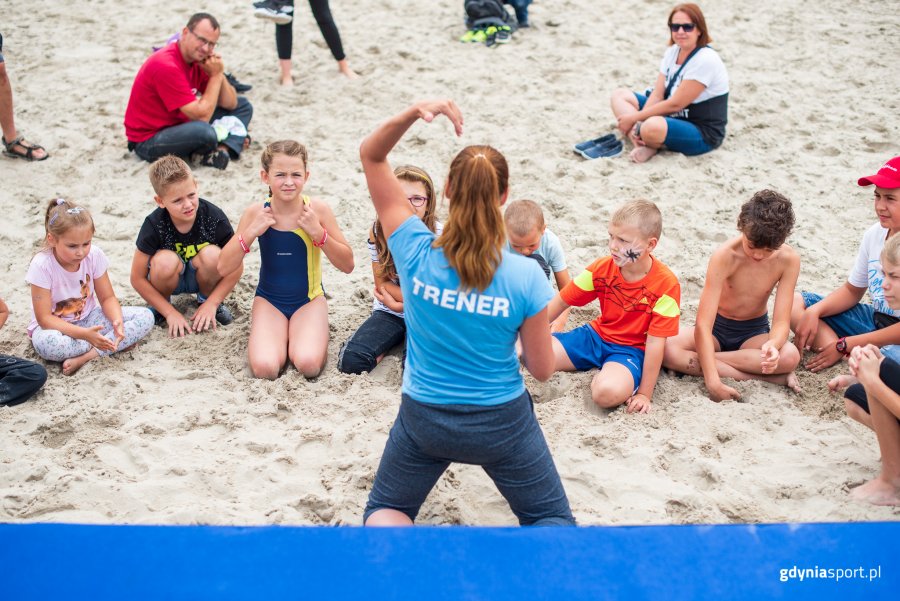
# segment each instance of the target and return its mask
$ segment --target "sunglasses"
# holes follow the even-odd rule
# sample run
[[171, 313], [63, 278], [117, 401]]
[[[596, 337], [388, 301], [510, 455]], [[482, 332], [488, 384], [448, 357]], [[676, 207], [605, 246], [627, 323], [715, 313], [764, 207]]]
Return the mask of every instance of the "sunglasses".
[[429, 199], [425, 196], [418, 195], [408, 196], [408, 201], [416, 208], [424, 206]]
[[696, 25], [692, 23], [669, 23], [670, 32], [675, 33], [681, 28], [687, 34], [695, 30]]

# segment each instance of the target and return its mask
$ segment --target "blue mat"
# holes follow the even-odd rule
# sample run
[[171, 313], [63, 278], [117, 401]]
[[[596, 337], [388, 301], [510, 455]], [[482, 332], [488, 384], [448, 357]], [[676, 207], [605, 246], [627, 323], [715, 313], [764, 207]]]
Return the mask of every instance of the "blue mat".
[[304, 527], [98, 526], [52, 524], [0, 525], [0, 599], [373, 599], [450, 600], [473, 599], [816, 599], [898, 599], [900, 582], [900, 523], [804, 524], [555, 528], [511, 528], [421, 527], [413, 529], [383, 529]]

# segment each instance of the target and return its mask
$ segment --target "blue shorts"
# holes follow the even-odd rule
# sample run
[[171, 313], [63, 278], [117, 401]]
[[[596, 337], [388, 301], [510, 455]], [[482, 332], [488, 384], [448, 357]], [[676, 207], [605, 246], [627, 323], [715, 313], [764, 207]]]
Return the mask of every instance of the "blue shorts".
[[568, 332], [553, 334], [562, 345], [568, 357], [577, 370], [584, 371], [597, 367], [602, 368], [605, 363], [609, 361], [616, 362], [628, 368], [633, 378], [635, 391], [640, 386], [644, 356], [644, 351], [639, 348], [611, 343], [603, 340], [589, 323]]
[[[190, 261], [186, 261], [182, 258], [182, 268], [179, 277], [178, 283], [172, 295], [187, 294], [196, 294], [200, 293], [199, 285], [196, 276], [196, 270]], [[148, 272], [147, 279], [150, 280], [149, 267], [148, 263]]]
[[[839, 314], [820, 318], [840, 337], [853, 336], [872, 332], [878, 329], [875, 324], [875, 311], [872, 305], [865, 303], [858, 303], [857, 305]], [[900, 345], [892, 344], [881, 347], [882, 354], [900, 363]], [[822, 296], [811, 292], [800, 291], [806, 308], [822, 300]]]
[[[664, 144], [667, 149], [689, 156], [700, 155], [711, 151], [715, 148], [708, 144], [703, 138], [698, 127], [688, 121], [672, 117], [664, 117], [667, 123], [667, 132]], [[639, 104], [639, 109], [643, 108], [647, 100], [647, 96], [637, 92], [633, 92]]]

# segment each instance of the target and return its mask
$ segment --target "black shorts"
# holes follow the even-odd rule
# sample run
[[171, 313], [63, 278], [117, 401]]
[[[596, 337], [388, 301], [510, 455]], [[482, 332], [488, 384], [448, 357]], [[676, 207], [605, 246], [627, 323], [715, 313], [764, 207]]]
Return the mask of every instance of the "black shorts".
[[760, 334], [769, 333], [770, 327], [766, 313], [759, 317], [747, 320], [733, 320], [717, 314], [712, 330], [712, 334], [719, 343], [722, 351], [731, 351], [738, 350], [745, 341]]
[[[896, 392], [900, 393], [900, 364], [889, 358], [885, 358], [881, 363], [879, 375], [882, 381], [891, 389]], [[862, 384], [857, 383], [848, 387], [843, 396], [848, 399], [860, 407], [869, 415], [870, 411], [866, 393]]]

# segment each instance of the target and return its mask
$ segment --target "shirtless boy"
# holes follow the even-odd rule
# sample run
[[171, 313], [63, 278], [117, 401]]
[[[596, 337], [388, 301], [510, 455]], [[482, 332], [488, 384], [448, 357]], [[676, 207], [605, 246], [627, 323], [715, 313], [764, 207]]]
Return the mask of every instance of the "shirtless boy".
[[[788, 340], [793, 295], [800, 268], [800, 256], [785, 242], [794, 224], [794, 214], [789, 200], [772, 190], [761, 190], [742, 206], [737, 225], [741, 235], [730, 240], [716, 250], [710, 258], [704, 288], [700, 298], [695, 327], [682, 329], [678, 335], [667, 340], [663, 363], [668, 369], [694, 376], [703, 376], [710, 397], [715, 401], [741, 398], [736, 390], [722, 382], [723, 377], [739, 380], [756, 379], [784, 385], [798, 392], [799, 384], [793, 371], [800, 361], [800, 351]], [[768, 300], [777, 286], [771, 329], [767, 313]]]

